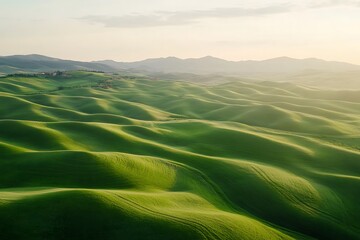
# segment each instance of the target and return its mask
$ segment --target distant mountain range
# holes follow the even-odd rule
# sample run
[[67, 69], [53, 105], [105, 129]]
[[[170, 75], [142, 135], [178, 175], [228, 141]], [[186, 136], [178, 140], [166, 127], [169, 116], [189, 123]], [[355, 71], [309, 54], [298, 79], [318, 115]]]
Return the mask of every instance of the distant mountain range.
[[86, 62], [65, 60], [38, 55], [16, 55], [14, 56], [0, 57], [0, 73], [4, 74], [22, 72], [43, 72], [61, 70], [91, 70], [109, 72], [117, 72], [126, 70], [139, 72], [140, 71], [162, 73], [181, 73], [204, 74], [244, 74], [248, 75], [260, 73], [294, 73], [314, 71], [327, 72], [332, 72], [355, 71], [360, 70], [360, 66], [348, 63], [327, 61], [313, 58], [303, 59], [297, 59], [286, 57], [282, 57], [259, 61], [229, 61], [209, 56], [201, 58], [181, 59], [174, 57], [149, 59], [135, 62], [118, 62], [110, 60], [90, 62]]
[[127, 69], [140, 70], [152, 72], [173, 73], [213, 74], [234, 74], [269, 73], [290, 73], [308, 71], [328, 71], [335, 72], [360, 70], [360, 66], [347, 63], [327, 61], [313, 58], [303, 59], [297, 59], [286, 57], [282, 57], [259, 61], [229, 61], [209, 56], [201, 58], [181, 59], [174, 57], [149, 59], [136, 62], [117, 62], [109, 60], [107, 61], [98, 61], [95, 63], [107, 65], [115, 69]]
[[16, 55], [12, 56], [0, 57], [0, 73], [7, 74], [13, 73], [30, 72], [50, 72], [60, 70], [64, 71], [67, 70], [92, 70], [110, 72], [118, 71], [108, 66], [100, 63], [90, 62], [85, 62], [66, 60], [48, 57], [40, 55], [32, 54], [34, 55]]

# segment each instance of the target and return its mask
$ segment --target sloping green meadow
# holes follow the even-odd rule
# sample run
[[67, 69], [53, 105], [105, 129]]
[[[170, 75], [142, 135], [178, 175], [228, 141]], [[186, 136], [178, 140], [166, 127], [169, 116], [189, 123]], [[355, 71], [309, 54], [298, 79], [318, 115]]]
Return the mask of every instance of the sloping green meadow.
[[115, 76], [98, 73], [72, 72], [64, 76], [52, 77], [39, 76], [29, 77], [16, 76], [0, 78], [0, 239], [216, 239], [337, 239], [360, 239], [360, 91], [326, 91], [283, 83], [252, 83], [236, 82], [213, 86], [204, 86], [188, 83]]

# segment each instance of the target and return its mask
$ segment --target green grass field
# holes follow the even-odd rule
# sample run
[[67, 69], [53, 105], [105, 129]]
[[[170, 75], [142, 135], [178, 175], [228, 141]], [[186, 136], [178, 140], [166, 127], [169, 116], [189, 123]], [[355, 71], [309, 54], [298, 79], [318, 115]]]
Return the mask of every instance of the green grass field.
[[265, 82], [261, 83], [235, 82], [212, 86], [204, 86], [183, 82], [165, 81], [82, 72], [72, 72], [60, 77], [31, 76], [0, 77], [0, 239], [167, 239], [222, 239], [337, 239], [360, 239], [360, 91], [330, 91], [283, 83]]

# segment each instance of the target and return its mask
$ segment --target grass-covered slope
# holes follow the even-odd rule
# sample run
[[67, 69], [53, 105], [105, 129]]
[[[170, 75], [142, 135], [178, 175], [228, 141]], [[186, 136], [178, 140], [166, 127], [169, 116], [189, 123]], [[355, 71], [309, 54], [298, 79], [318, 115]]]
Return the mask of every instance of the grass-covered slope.
[[30, 77], [13, 76], [0, 78], [0, 239], [267, 239], [360, 239], [360, 91], [327, 91], [307, 88], [290, 84], [265, 82], [261, 84], [234, 83], [212, 86], [201, 86], [183, 82], [153, 81], [82, 72], [72, 72], [63, 76], [53, 77], [38, 76]]
[[25, 73], [44, 72], [48, 72], [60, 70], [64, 71], [75, 70], [92, 70], [110, 72], [115, 71], [115, 69], [107, 65], [99, 63], [91, 62], [83, 62], [77, 61], [65, 60], [34, 54], [28, 55], [22, 55], [4, 56], [0, 56], [0, 73], [10, 74], [15, 73]]

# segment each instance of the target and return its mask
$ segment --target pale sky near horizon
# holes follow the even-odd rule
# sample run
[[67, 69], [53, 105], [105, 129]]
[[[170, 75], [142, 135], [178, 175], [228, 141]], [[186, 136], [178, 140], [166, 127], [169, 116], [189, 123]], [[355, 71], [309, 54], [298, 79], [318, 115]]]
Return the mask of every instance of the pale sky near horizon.
[[342, 61], [360, 64], [360, 0], [242, 0], [129, 0], [0, 0], [0, 55], [30, 54], [34, 53], [60, 58], [87, 61], [109, 59], [121, 61], [131, 61], [157, 57], [177, 56], [181, 58], [200, 57], [209, 55], [230, 60], [265, 59], [282, 56], [301, 58], [315, 57], [330, 60]]

